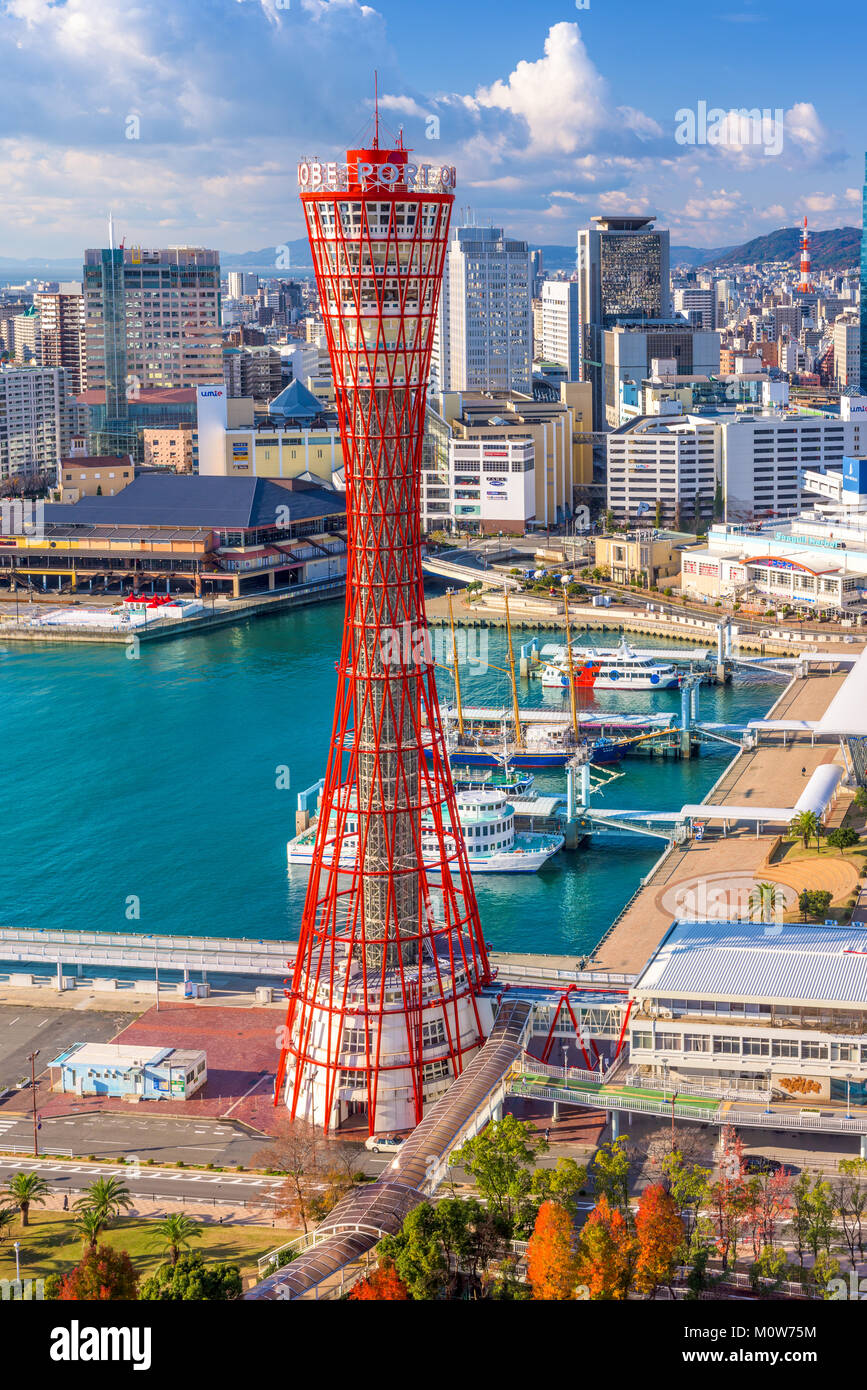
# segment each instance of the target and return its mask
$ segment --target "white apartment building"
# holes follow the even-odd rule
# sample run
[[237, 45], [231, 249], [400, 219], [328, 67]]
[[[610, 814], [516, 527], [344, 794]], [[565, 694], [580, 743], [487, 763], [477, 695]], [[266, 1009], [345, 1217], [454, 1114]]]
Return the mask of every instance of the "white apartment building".
[[836, 320], [833, 327], [834, 368], [839, 388], [853, 387], [860, 388], [861, 351], [860, 346], [860, 322], [857, 316], [844, 315]]
[[70, 451], [72, 412], [67, 375], [64, 369], [10, 366], [0, 369], [0, 482], [13, 476], [43, 472], [55, 474], [61, 459]]
[[531, 272], [528, 242], [506, 238], [502, 228], [453, 227], [445, 261], [442, 291], [434, 342], [431, 372], [437, 388], [443, 390], [513, 390], [529, 393], [532, 388], [533, 335], [531, 299]]
[[725, 519], [745, 523], [757, 517], [795, 514], [804, 502], [803, 476], [806, 469], [841, 467], [844, 455], [858, 456], [867, 445], [867, 417], [856, 415], [847, 421], [838, 416], [786, 413], [770, 410], [718, 411], [672, 417], [640, 417], [612, 432], [607, 441], [608, 457], [607, 505], [619, 520], [632, 521], [647, 513], [645, 502], [653, 509], [659, 498], [667, 522], [674, 519], [679, 504], [681, 524], [693, 519], [695, 494], [702, 496], [701, 516], [708, 517], [718, 479], [721, 485]]
[[522, 534], [536, 511], [535, 447], [532, 439], [472, 438], [448, 440], [448, 475], [430, 473], [425, 475], [422, 496], [422, 526], [426, 530], [455, 528], [493, 534], [499, 531]]
[[581, 361], [581, 329], [578, 304], [578, 285], [577, 281], [547, 281], [542, 285], [541, 308], [541, 354], [544, 361], [561, 364], [565, 369], [567, 382], [582, 380]]
[[708, 519], [712, 515], [714, 495], [720, 471], [720, 434], [713, 422], [696, 417], [641, 417], [613, 431], [607, 438], [607, 506], [618, 520], [632, 522], [644, 517], [653, 519], [658, 501], [661, 505], [663, 522], [681, 526], [694, 520], [697, 501], [701, 518]]
[[716, 295], [713, 289], [690, 286], [673, 290], [674, 311], [705, 331], [713, 331], [716, 327]]

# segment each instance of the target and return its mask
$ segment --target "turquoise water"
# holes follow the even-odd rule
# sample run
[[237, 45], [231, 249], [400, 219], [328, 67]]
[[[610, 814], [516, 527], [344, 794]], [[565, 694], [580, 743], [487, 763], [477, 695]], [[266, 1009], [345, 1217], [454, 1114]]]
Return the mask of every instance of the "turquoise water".
[[[183, 641], [144, 645], [137, 661], [117, 647], [0, 646], [0, 684], [4, 727], [0, 827], [0, 921], [2, 925], [290, 938], [297, 936], [306, 878], [298, 869], [287, 875], [285, 842], [295, 833], [296, 793], [323, 775], [331, 730], [343, 605], [335, 603], [254, 621]], [[558, 856], [546, 873], [475, 879], [486, 939], [501, 949], [581, 953], [593, 945], [661, 852], [664, 842], [629, 835]], [[699, 798], [720, 775], [733, 749], [687, 762], [630, 758], [600, 804], [617, 807], [673, 807]], [[734, 722], [766, 711], [780, 686], [739, 684], [702, 690], [702, 717]], [[583, 708], [679, 710], [679, 692], [602, 693]], [[462, 690], [465, 703], [509, 703], [508, 677], [493, 669], [480, 674], [464, 667]], [[568, 708], [568, 697], [531, 682], [522, 686], [522, 703]], [[505, 634], [491, 631], [488, 661], [505, 667]], [[563, 775], [537, 774], [538, 790], [561, 790]], [[290, 789], [278, 788], [283, 767], [290, 768]], [[451, 696], [452, 677], [442, 672], [442, 693]]]

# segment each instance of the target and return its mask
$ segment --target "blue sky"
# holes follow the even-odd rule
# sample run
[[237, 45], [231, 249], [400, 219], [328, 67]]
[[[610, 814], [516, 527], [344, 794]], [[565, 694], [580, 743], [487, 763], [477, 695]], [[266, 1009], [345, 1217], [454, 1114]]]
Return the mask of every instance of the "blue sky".
[[[458, 166], [458, 204], [537, 242], [574, 244], [576, 227], [597, 211], [656, 211], [677, 243], [711, 247], [792, 225], [806, 213], [815, 228], [860, 224], [860, 189], [867, 138], [862, 57], [867, 29], [863, 3], [843, 0], [825, 9], [799, 0], [737, 0], [722, 10], [676, 0], [590, 0], [586, 9], [564, 0], [239, 0], [0, 0], [0, 47], [5, 59], [0, 91], [0, 175], [4, 192], [0, 256], [77, 256], [85, 245], [102, 244], [108, 207], [128, 240], [145, 244], [197, 242], [236, 252], [278, 243], [303, 231], [294, 183], [297, 160], [306, 153], [331, 158], [357, 139], [370, 113], [373, 67], [379, 67], [384, 116], [425, 158]], [[701, 102], [723, 114], [740, 109], [768, 111], [768, 121], [748, 129], [733, 116], [718, 117], [718, 143], [681, 143], [674, 136]]]

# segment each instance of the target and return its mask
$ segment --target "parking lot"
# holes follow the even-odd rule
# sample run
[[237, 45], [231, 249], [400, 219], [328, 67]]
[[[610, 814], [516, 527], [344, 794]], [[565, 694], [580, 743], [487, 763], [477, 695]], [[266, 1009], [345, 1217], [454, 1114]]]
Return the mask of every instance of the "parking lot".
[[[36, 1049], [40, 1053], [36, 1061], [36, 1074], [44, 1073], [48, 1065], [63, 1048], [78, 1042], [107, 1042], [134, 1021], [138, 1014], [130, 1012], [51, 1008], [40, 1001], [30, 1006], [0, 1005], [0, 1093], [15, 1086], [25, 1077], [29, 1080], [31, 1070], [28, 1055]], [[0, 1114], [4, 1105], [0, 1101]]]

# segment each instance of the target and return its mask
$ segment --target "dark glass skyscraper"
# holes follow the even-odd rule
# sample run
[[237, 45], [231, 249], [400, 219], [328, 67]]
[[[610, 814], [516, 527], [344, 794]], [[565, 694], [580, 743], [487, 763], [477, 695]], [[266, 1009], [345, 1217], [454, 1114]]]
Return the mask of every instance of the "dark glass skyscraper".
[[865, 154], [865, 180], [862, 192], [862, 228], [860, 274], [860, 386], [862, 394], [867, 395], [867, 154]]

